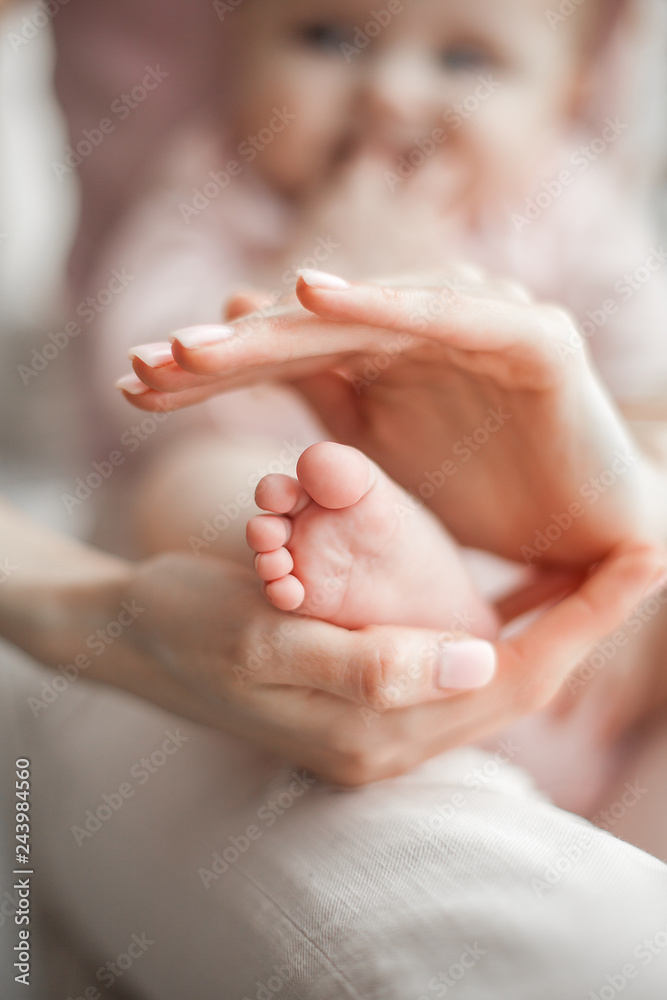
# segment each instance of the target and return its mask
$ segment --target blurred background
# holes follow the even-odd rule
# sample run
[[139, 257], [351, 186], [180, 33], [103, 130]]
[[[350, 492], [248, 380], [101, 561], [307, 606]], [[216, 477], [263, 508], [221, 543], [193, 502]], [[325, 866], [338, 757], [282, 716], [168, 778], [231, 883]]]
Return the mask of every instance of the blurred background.
[[[78, 220], [80, 198], [75, 171], [60, 177], [52, 164], [62, 160], [68, 141], [65, 123], [53, 90], [55, 54], [50, 22], [37, 29], [29, 39], [25, 34], [24, 21], [37, 22], [38, 2], [13, 5], [0, 19], [0, 330], [0, 491], [32, 515], [62, 531], [85, 537], [91, 531], [94, 505], [84, 505], [69, 515], [60, 498], [81, 470], [87, 443], [86, 413], [76, 388], [81, 375], [76, 351], [65, 351], [25, 383], [25, 369], [49, 342], [48, 333], [62, 330], [67, 310], [66, 267]], [[653, 211], [663, 234], [667, 233], [667, 87], [667, 34], [653, 36], [641, 79], [636, 139], [655, 178], [652, 197]], [[91, 981], [91, 969], [61, 928], [51, 924], [45, 927], [43, 956], [54, 995], [67, 996]], [[186, 44], [198, 45], [195, 29]], [[199, 5], [210, 18], [210, 3]], [[109, 372], [109, 386], [120, 372]], [[657, 2], [667, 14], [666, 0]]]

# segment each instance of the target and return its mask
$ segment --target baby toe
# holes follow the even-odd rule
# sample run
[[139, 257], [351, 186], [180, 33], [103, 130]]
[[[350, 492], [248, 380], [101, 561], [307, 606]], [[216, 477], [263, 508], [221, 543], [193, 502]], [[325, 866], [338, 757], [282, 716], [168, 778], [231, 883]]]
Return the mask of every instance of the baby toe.
[[309, 501], [307, 495], [297, 480], [284, 474], [269, 474], [262, 479], [257, 486], [255, 493], [255, 502], [259, 508], [279, 514], [295, 513]]
[[276, 608], [285, 612], [298, 610], [305, 598], [305, 590], [301, 582], [295, 577], [290, 574], [280, 579], [266, 584], [265, 591], [267, 597]]
[[246, 529], [246, 537], [249, 547], [259, 553], [271, 552], [284, 546], [291, 536], [292, 524], [288, 518], [266, 514], [252, 517], [248, 522]]
[[278, 549], [270, 552], [259, 553], [255, 559], [255, 569], [260, 579], [266, 582], [270, 582], [278, 580], [290, 574], [294, 565], [292, 557], [286, 548], [282, 547]]

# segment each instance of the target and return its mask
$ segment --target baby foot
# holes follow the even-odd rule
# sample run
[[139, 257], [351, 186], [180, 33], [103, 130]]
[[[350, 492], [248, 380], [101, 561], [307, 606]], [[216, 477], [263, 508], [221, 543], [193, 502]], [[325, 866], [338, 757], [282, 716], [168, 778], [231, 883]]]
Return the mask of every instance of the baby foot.
[[410, 506], [408, 495], [357, 449], [329, 442], [314, 444], [301, 455], [297, 465], [297, 479], [278, 474], [266, 476], [257, 487], [255, 498], [259, 508], [273, 513], [252, 517], [247, 528], [248, 543], [256, 552], [255, 569], [266, 585], [266, 596], [279, 610], [300, 612], [350, 629], [375, 624], [406, 625], [470, 633], [483, 638], [496, 638], [499, 624], [493, 611], [475, 591], [455, 544], [430, 512]]

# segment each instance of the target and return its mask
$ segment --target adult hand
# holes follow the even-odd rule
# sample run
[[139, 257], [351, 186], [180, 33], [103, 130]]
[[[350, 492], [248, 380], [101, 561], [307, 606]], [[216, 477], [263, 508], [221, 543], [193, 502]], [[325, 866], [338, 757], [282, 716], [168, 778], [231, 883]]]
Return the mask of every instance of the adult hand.
[[[475, 741], [551, 701], [568, 673], [600, 637], [612, 631], [659, 579], [667, 566], [664, 556], [648, 546], [614, 551], [581, 586], [516, 636], [495, 643], [496, 670], [490, 645], [464, 637], [454, 642], [434, 631], [383, 626], [348, 631], [317, 620], [278, 612], [264, 600], [253, 573], [217, 558], [167, 554], [114, 573], [112, 582], [95, 587], [81, 583], [63, 588], [57, 621], [68, 621], [71, 649], [85, 649], [84, 635], [107, 629], [121, 607], [134, 609], [135, 619], [86, 672], [86, 676], [121, 687], [168, 710], [236, 734], [340, 784], [358, 784], [398, 774], [451, 747]], [[540, 592], [499, 608], [508, 618], [546, 596]]]
[[[305, 396], [336, 438], [363, 450], [404, 486], [423, 498], [461, 542], [520, 561], [585, 565], [599, 559], [623, 538], [657, 536], [665, 516], [651, 507], [658, 477], [640, 454], [627, 427], [594, 371], [584, 343], [568, 315], [558, 308], [533, 304], [524, 291], [511, 284], [489, 280], [473, 269], [458, 267], [445, 276], [389, 286], [354, 285], [336, 289], [315, 286], [318, 276], [298, 279], [297, 293], [301, 306], [265, 310], [236, 320], [228, 327], [195, 328], [178, 333], [172, 347], [134, 351], [133, 366], [140, 379], [125, 383], [127, 399], [143, 410], [190, 405], [221, 391], [273, 378], [292, 382]], [[262, 304], [263, 297], [244, 294], [229, 307], [232, 317]]]

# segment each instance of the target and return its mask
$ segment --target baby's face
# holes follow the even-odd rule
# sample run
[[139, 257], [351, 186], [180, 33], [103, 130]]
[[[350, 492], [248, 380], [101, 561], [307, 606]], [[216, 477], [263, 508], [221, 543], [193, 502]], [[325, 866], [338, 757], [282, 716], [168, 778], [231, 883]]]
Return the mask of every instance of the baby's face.
[[233, 15], [242, 34], [235, 105], [238, 142], [268, 129], [277, 107], [295, 117], [257, 155], [254, 163], [274, 188], [297, 198], [321, 182], [350, 150], [361, 144], [397, 160], [440, 128], [448, 137], [437, 147], [469, 175], [480, 189], [506, 198], [518, 181], [530, 173], [536, 158], [560, 131], [572, 111], [581, 61], [581, 34], [586, 5], [554, 29], [546, 18], [553, 0], [375, 0], [245, 0]]

